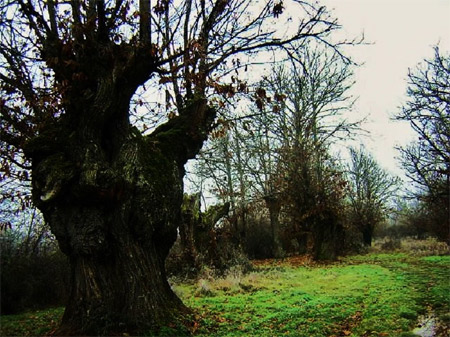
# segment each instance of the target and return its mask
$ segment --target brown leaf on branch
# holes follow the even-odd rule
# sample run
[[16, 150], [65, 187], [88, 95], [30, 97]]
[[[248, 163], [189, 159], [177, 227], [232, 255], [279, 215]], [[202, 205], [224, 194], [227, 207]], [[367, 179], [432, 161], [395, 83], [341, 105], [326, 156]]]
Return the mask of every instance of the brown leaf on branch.
[[284, 9], [283, 1], [279, 1], [281, 2], [276, 3], [273, 8], [273, 14], [275, 18], [278, 18], [282, 13]]

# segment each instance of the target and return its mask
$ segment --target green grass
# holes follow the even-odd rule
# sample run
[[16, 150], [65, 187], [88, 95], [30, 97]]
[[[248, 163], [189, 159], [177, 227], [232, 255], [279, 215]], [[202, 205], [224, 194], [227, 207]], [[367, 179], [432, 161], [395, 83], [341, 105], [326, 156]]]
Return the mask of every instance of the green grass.
[[429, 307], [433, 307], [437, 314], [448, 321], [450, 285], [449, 277], [450, 256], [436, 256], [423, 258], [410, 256], [406, 254], [372, 254], [347, 258], [336, 264], [311, 267], [292, 267], [284, 264], [273, 267], [262, 267], [250, 275], [209, 281], [201, 280], [196, 284], [188, 285], [175, 285], [174, 288], [186, 304], [198, 310], [200, 317], [195, 334], [199, 336], [219, 335], [224, 336], [246, 336], [250, 335], [267, 336], [279, 335], [294, 336], [402, 336], [408, 336], [414, 327], [419, 315], [425, 313]]
[[[438, 256], [422, 257], [398, 254], [372, 254], [346, 258], [337, 263], [326, 265], [293, 266], [283, 263], [259, 266], [254, 272], [246, 275], [234, 272], [222, 279], [205, 278], [190, 284], [174, 284], [173, 288], [186, 304], [196, 311], [193, 334], [197, 336], [318, 336], [410, 336], [419, 316], [432, 308], [442, 321], [450, 323], [449, 311], [450, 291], [450, 256]], [[62, 313], [60, 309], [1, 317], [1, 335], [42, 335], [51, 332]]]

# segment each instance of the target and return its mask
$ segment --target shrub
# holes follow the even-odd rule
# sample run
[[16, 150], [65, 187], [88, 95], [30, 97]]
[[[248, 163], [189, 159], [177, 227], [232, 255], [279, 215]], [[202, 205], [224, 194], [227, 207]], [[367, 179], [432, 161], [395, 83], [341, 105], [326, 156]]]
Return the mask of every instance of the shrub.
[[416, 240], [412, 238], [406, 238], [401, 241], [401, 250], [406, 251], [413, 253], [415, 255], [419, 256], [442, 255], [446, 255], [450, 253], [450, 249], [446, 242], [439, 241], [435, 238], [428, 238], [424, 240]]
[[411, 237], [400, 239], [394, 239], [390, 237], [385, 237], [384, 239], [376, 239], [370, 251], [378, 252], [383, 251], [391, 251], [404, 252], [419, 256], [444, 255], [450, 254], [450, 248], [445, 242], [439, 241], [435, 238], [428, 238], [423, 240], [417, 239]]
[[195, 264], [192, 264], [192, 261], [186, 261], [181, 246], [179, 242], [179, 238], [172, 248], [170, 253], [166, 261], [166, 271], [169, 277], [185, 279], [193, 279], [201, 277], [205, 270], [207, 270], [216, 276], [222, 276], [226, 274], [228, 270], [235, 268], [239, 268], [246, 272], [251, 270], [252, 266], [247, 256], [243, 251], [241, 247], [236, 245], [230, 238], [229, 234], [224, 229], [216, 228], [211, 234], [211, 240], [204, 251], [198, 251], [195, 260]]
[[16, 255], [7, 257], [2, 255], [1, 268], [1, 314], [12, 314], [31, 309], [39, 309], [64, 304], [68, 290], [68, 264], [66, 258], [59, 252], [46, 253], [48, 254], [25, 256]]
[[252, 259], [260, 259], [269, 258], [273, 257], [273, 240], [272, 235], [270, 229], [270, 224], [266, 221], [256, 221], [252, 219], [249, 219], [245, 239], [243, 243], [245, 253]]
[[213, 297], [215, 294], [212, 290], [210, 285], [208, 281], [203, 279], [200, 279], [198, 282], [198, 286], [196, 290], [195, 291], [194, 296], [199, 297]]

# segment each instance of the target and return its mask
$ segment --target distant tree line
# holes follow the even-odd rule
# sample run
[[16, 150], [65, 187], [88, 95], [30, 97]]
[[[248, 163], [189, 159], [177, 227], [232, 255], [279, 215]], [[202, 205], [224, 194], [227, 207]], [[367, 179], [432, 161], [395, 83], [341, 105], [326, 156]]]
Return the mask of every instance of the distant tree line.
[[343, 118], [342, 112], [351, 110], [353, 101], [347, 94], [352, 84], [351, 65], [308, 46], [297, 59], [302, 59], [302, 65], [296, 64], [294, 58], [290, 67], [275, 67], [255, 91], [255, 107], [246, 112], [251, 118], [223, 120], [197, 161], [194, 173], [198, 190], [213, 194], [221, 203], [230, 205], [230, 213], [221, 224], [221, 231], [227, 230], [249, 257], [277, 257], [294, 253], [310, 253], [317, 259], [332, 259], [341, 254], [357, 251], [371, 246], [374, 235], [412, 236], [420, 239], [430, 235], [447, 242], [449, 229], [449, 146], [450, 142], [449, 77], [449, 56], [441, 56], [436, 46], [434, 59], [409, 72], [408, 101], [395, 118], [407, 120], [418, 134], [418, 141], [400, 149], [402, 166], [414, 184], [410, 186], [408, 194], [399, 194], [400, 180], [386, 172], [364, 148], [349, 148], [349, 159], [345, 163], [330, 151], [330, 145], [345, 137], [351, 137], [360, 130], [358, 121], [351, 123]]
[[388, 206], [398, 186], [398, 180], [388, 174], [378, 164], [363, 148], [350, 150], [350, 164], [346, 165], [332, 151], [332, 144], [355, 137], [360, 130], [360, 120], [350, 121], [343, 116], [352, 110], [354, 100], [348, 92], [352, 85], [352, 63], [346, 63], [335, 53], [328, 53], [313, 45], [308, 45], [293, 55], [289, 67], [273, 67], [271, 73], [261, 81], [255, 90], [254, 106], [243, 112], [241, 118], [228, 119], [224, 116], [222, 122], [196, 162], [193, 184], [201, 191], [210, 186], [208, 193], [213, 193], [221, 203], [230, 205], [230, 213], [221, 226], [227, 226], [231, 237], [252, 257], [281, 257], [287, 254], [310, 253], [317, 259], [333, 259], [346, 252], [363, 249], [371, 244], [375, 227], [384, 221], [388, 213]]

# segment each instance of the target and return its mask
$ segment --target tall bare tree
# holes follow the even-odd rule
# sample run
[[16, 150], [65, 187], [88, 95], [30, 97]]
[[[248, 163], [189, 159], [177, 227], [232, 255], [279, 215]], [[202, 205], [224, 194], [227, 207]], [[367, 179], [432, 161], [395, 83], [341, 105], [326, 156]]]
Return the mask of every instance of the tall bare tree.
[[[262, 201], [266, 206], [269, 216], [271, 228], [273, 252], [275, 256], [283, 254], [280, 239], [281, 230], [280, 215], [283, 209], [286, 210], [299, 232], [311, 234], [312, 230], [317, 238], [316, 253], [324, 258], [337, 255], [325, 240], [338, 237], [331, 221], [323, 220], [325, 197], [329, 203], [329, 210], [339, 208], [331, 201], [338, 189], [330, 188], [334, 181], [340, 183], [334, 176], [337, 172], [330, 166], [332, 162], [328, 149], [331, 142], [350, 136], [358, 129], [358, 122], [347, 121], [343, 116], [343, 111], [350, 111], [353, 105], [354, 99], [348, 92], [353, 83], [352, 76], [353, 62], [335, 51], [330, 51], [315, 43], [306, 43], [289, 55], [289, 62], [273, 67], [271, 73], [253, 87], [251, 91], [255, 105], [246, 113], [252, 116], [251, 120], [244, 118], [239, 119], [224, 137], [217, 140], [213, 145], [226, 144], [227, 151], [216, 151], [218, 146], [207, 149], [216, 155], [208, 157], [210, 174], [216, 182], [218, 190], [227, 190], [232, 199], [236, 191], [240, 191], [241, 196]], [[303, 248], [306, 248], [306, 241], [301, 239]], [[242, 183], [244, 187], [246, 193], [242, 193]], [[239, 178], [244, 173], [245, 179]], [[236, 142], [230, 141], [230, 137]]]
[[347, 177], [350, 189], [349, 195], [350, 203], [350, 223], [360, 231], [364, 245], [371, 246], [373, 237], [374, 230], [386, 216], [389, 205], [389, 201], [394, 197], [399, 184], [399, 179], [393, 177], [380, 167], [373, 157], [362, 149], [358, 150], [350, 148], [351, 162], [348, 167]]
[[449, 230], [450, 226], [450, 110], [450, 54], [442, 54], [438, 47], [434, 47], [434, 59], [426, 60], [414, 70], [410, 70], [408, 74], [408, 101], [403, 105], [402, 110], [395, 116], [399, 120], [408, 121], [418, 137], [416, 141], [407, 146], [400, 148], [401, 161], [408, 177], [415, 183], [416, 193], [427, 204], [427, 208], [433, 215], [429, 214], [434, 220], [434, 232], [442, 239], [450, 242]]
[[355, 99], [348, 93], [353, 83], [353, 64], [335, 52], [330, 53], [313, 42], [296, 51], [296, 55], [291, 55], [291, 67], [275, 69], [273, 76], [267, 79], [271, 100], [271, 108], [273, 135], [278, 141], [278, 165], [272, 165], [272, 175], [279, 178], [271, 180], [276, 183], [278, 193], [270, 195], [271, 205], [279, 205], [282, 198], [297, 233], [302, 249], [306, 249], [307, 241], [306, 236], [310, 237], [315, 258], [333, 259], [338, 253], [342, 231], [342, 224], [339, 219], [339, 206], [337, 201], [341, 192], [339, 173], [330, 154], [329, 145], [345, 137], [351, 137], [359, 127], [359, 122], [346, 120], [343, 113], [351, 110]]

